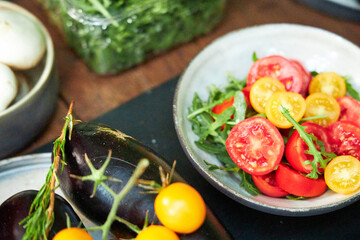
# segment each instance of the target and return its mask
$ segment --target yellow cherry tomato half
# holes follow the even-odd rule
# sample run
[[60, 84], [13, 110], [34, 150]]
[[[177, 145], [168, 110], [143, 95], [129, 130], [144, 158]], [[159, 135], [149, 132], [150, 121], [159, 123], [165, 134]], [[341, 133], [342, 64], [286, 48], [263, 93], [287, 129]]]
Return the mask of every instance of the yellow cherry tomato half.
[[358, 159], [352, 156], [348, 155], [342, 155], [344, 156], [339, 156], [335, 158], [329, 163], [325, 169], [324, 175], [325, 181], [329, 188], [335, 192], [345, 194], [349, 194], [355, 192], [360, 186], [360, 163]]
[[53, 240], [80, 240], [78, 239], [85, 240], [93, 240], [92, 236], [86, 231], [80, 228], [72, 227], [70, 228], [66, 228], [57, 233], [54, 237]]
[[173, 183], [161, 190], [157, 196], [155, 200], [155, 212], [159, 220], [163, 225], [176, 232], [181, 233], [190, 233], [196, 231], [203, 223], [205, 219], [206, 215], [206, 206], [204, 201], [200, 194], [192, 187], [190, 185], [182, 183]]
[[309, 94], [320, 92], [325, 93], [334, 97], [335, 98], [342, 97], [344, 96], [346, 92], [346, 88], [345, 79], [336, 73], [332, 72], [323, 72], [325, 73], [320, 73], [313, 78], [310, 84], [309, 89]]
[[250, 96], [250, 102], [253, 108], [259, 113], [265, 113], [265, 108], [267, 100], [272, 96], [274, 92], [285, 92], [286, 90], [284, 85], [279, 80], [269, 77], [263, 77], [255, 82], [251, 87], [250, 93], [249, 98]]
[[283, 115], [280, 110], [281, 105], [289, 110], [290, 115], [294, 118], [295, 121], [299, 122], [303, 116], [305, 112], [306, 106], [304, 98], [300, 94], [291, 92], [275, 92], [268, 100], [266, 104], [265, 111], [267, 117], [269, 121], [275, 125], [276, 127], [285, 129], [293, 126]]
[[147, 227], [140, 232], [135, 239], [136, 240], [180, 240], [178, 236], [171, 230], [163, 226], [157, 225], [151, 225]]
[[316, 123], [322, 126], [326, 126], [337, 121], [339, 117], [340, 113], [340, 106], [334, 97], [331, 96], [325, 93], [314, 93], [310, 95], [305, 99], [306, 105], [305, 118], [326, 115], [326, 117], [317, 119], [307, 120], [314, 123]]

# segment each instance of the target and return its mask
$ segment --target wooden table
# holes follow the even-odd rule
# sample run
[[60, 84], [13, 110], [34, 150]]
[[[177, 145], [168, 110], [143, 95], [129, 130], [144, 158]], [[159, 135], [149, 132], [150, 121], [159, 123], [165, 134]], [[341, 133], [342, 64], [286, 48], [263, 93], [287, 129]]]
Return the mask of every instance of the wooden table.
[[360, 46], [360, 23], [338, 19], [314, 10], [294, 0], [255, 0], [251, 1], [243, 0], [228, 0], [223, 20], [218, 27], [208, 34], [200, 37], [188, 43], [177, 47], [163, 54], [150, 59], [144, 63], [116, 75], [110, 76], [100, 76], [90, 71], [83, 62], [65, 43], [60, 33], [48, 20], [43, 9], [39, 5], [36, 0], [13, 0], [18, 4], [29, 10], [41, 20], [49, 31], [54, 41], [57, 67], [60, 80], [60, 88], [55, 112], [48, 126], [37, 138], [33, 143], [18, 154], [25, 154], [53, 140], [59, 135], [64, 122], [63, 118], [66, 114], [70, 101], [75, 100], [74, 118], [87, 121], [99, 116], [127, 101], [183, 72], [191, 59], [207, 45], [217, 38], [231, 31], [250, 26], [269, 23], [294, 23], [318, 27], [338, 34]]

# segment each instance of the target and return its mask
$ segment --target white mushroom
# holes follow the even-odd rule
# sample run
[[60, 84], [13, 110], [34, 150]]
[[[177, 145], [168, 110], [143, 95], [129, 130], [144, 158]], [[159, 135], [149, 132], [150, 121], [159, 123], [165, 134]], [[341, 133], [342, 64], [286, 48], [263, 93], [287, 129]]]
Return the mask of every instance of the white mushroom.
[[9, 67], [5, 65], [0, 63], [0, 112], [6, 109], [8, 105], [12, 102], [15, 97], [17, 93], [17, 81], [16, 77], [14, 73]]
[[41, 31], [34, 21], [24, 15], [10, 10], [0, 9], [0, 63], [3, 63], [13, 68], [22, 69], [28, 69], [35, 66], [39, 62], [45, 51], [45, 42], [44, 37]]

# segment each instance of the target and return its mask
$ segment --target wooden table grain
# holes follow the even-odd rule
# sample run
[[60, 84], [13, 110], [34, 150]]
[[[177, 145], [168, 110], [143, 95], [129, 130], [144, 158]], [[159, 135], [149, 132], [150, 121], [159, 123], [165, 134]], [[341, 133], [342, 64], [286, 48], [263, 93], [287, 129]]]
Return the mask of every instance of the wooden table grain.
[[46, 128], [32, 143], [16, 155], [26, 154], [43, 145], [53, 140], [59, 135], [64, 122], [63, 118], [66, 114], [70, 102], [75, 100], [74, 113], [74, 118], [86, 121], [93, 119], [122, 104], [150, 89], [182, 73], [191, 60], [206, 46], [217, 38], [232, 31], [251, 26], [270, 23], [294, 23], [318, 27], [335, 33], [347, 39], [360, 46], [360, 23], [336, 18], [317, 11], [295, 0], [227, 0], [226, 8], [223, 19], [213, 31], [190, 42], [174, 48], [160, 55], [156, 56], [137, 66], [112, 76], [100, 76], [89, 70], [84, 63], [66, 44], [57, 28], [49, 22], [44, 10], [40, 7], [36, 0], [14, 0], [13, 2], [27, 9], [39, 18], [47, 28], [54, 42], [57, 68], [60, 81], [60, 86], [56, 109], [51, 120]]

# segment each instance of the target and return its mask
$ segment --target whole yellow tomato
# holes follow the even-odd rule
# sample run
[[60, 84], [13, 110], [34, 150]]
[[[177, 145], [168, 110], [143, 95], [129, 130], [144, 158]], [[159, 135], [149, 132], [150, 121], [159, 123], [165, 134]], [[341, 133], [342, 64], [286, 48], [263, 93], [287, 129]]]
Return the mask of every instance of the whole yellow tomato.
[[150, 225], [140, 232], [135, 239], [136, 240], [179, 240], [179, 237], [171, 230], [163, 226], [157, 225]]
[[86, 231], [80, 228], [72, 227], [70, 228], [66, 228], [57, 233], [53, 239], [54, 240], [80, 240], [78, 239], [85, 240], [93, 240], [92, 236]]
[[176, 232], [181, 233], [190, 233], [196, 231], [203, 223], [205, 219], [206, 215], [206, 206], [204, 201], [200, 194], [192, 187], [187, 184], [183, 183], [173, 183], [161, 190], [155, 200], [155, 212], [160, 221], [163, 225]]

